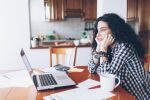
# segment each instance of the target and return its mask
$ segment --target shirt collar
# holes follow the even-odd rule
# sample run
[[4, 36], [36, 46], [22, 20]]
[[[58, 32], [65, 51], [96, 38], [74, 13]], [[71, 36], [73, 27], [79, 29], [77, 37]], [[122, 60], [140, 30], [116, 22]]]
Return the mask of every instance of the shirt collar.
[[111, 54], [112, 54], [116, 51], [118, 50], [119, 46], [120, 43], [118, 42], [116, 42], [114, 47], [111, 48]]

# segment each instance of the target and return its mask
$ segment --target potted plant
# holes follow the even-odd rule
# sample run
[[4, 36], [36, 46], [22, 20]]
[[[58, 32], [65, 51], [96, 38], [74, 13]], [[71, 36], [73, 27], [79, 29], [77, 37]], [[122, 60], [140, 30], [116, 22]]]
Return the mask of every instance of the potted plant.
[[46, 36], [44, 35], [45, 34], [39, 33], [37, 34], [31, 38], [31, 43], [32, 47], [35, 47], [42, 46], [42, 41], [46, 39]]
[[89, 43], [89, 37], [88, 39], [89, 35], [88, 36], [86, 32], [82, 32], [84, 33], [81, 33], [81, 37], [80, 42], [81, 44], [85, 44]]
[[31, 39], [31, 45], [32, 47], [36, 47], [39, 46], [41, 40], [39, 40], [41, 39], [35, 36], [34, 35]]
[[81, 33], [81, 38], [87, 38], [87, 34], [88, 33], [85, 32]]
[[56, 36], [52, 34], [50, 35], [48, 35], [46, 36], [48, 40], [55, 40], [56, 38]]

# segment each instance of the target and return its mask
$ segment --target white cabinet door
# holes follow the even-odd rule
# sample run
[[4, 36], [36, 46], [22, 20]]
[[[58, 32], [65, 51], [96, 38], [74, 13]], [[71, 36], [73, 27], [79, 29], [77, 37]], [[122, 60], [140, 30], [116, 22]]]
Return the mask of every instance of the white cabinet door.
[[87, 66], [90, 59], [91, 53], [91, 47], [79, 47], [81, 48], [77, 48], [77, 53], [76, 60], [76, 64], [74, 65], [79, 66]]
[[[50, 65], [49, 58], [50, 60], [49, 53], [49, 49], [35, 49], [37, 50], [32, 50], [29, 52], [27, 52], [27, 54], [28, 58], [31, 63], [32, 67], [49, 67]], [[91, 53], [91, 47], [78, 47], [77, 50], [76, 60], [76, 64], [74, 65], [79, 66], [87, 66], [90, 59]]]

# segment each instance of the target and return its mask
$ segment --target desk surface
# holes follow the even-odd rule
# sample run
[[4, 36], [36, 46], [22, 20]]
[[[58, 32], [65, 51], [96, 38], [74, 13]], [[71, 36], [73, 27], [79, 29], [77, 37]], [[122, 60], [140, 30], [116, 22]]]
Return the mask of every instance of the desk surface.
[[[34, 86], [30, 86], [32, 87], [24, 88], [16, 87], [6, 88], [0, 89], [0, 100], [36, 100], [34, 99], [39, 100], [43, 100], [43, 97], [48, 95], [51, 94], [56, 93], [62, 91], [72, 89], [77, 87], [73, 86], [75, 87], [60, 88], [62, 89], [49, 90], [41, 91], [37, 92]], [[85, 80], [90, 78], [96, 80], [100, 81], [99, 80], [99, 79], [98, 75], [90, 74], [88, 72], [87, 67], [83, 66], [81, 67], [79, 67], [85, 69], [84, 72], [75, 72], [69, 73], [69, 76], [77, 83], [79, 83]], [[126, 92], [123, 88], [119, 87], [117, 88], [112, 92], [116, 95], [108, 99], [109, 100], [135, 100], [134, 96], [133, 96]]]

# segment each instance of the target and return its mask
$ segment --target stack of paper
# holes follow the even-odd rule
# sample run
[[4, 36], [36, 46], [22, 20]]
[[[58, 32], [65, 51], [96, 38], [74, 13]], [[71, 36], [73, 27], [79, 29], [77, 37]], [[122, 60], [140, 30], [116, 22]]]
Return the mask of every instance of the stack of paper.
[[[114, 94], [113, 93], [104, 91], [99, 88], [91, 89], [87, 89], [90, 88], [92, 86], [92, 87], [98, 84], [96, 83], [97, 81], [94, 82], [94, 81], [95, 80], [89, 79], [83, 82], [78, 85], [79, 88], [77, 88], [69, 90], [62, 92], [57, 93], [49, 95], [50, 96], [45, 96], [44, 99], [47, 100], [86, 100], [84, 99], [89, 100], [101, 100], [114, 96]], [[93, 82], [95, 83], [93, 85], [90, 83]], [[88, 86], [87, 87], [87, 88], [84, 87]]]
[[73, 89], [62, 92], [57, 93], [44, 97], [45, 100], [86, 100], [84, 99], [89, 100], [102, 100], [113, 96], [115, 95], [109, 92], [103, 91], [99, 88], [93, 89], [75, 88], [77, 89]]

